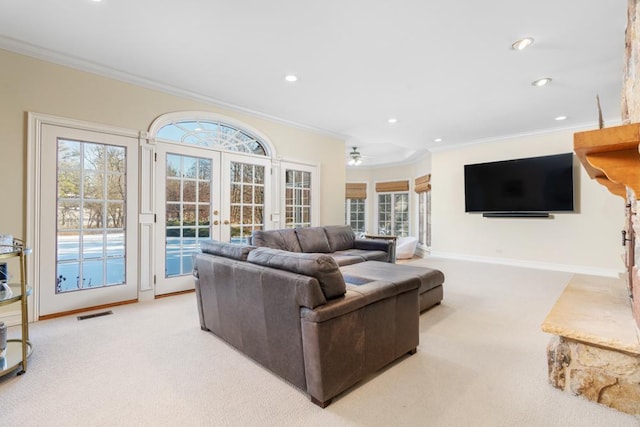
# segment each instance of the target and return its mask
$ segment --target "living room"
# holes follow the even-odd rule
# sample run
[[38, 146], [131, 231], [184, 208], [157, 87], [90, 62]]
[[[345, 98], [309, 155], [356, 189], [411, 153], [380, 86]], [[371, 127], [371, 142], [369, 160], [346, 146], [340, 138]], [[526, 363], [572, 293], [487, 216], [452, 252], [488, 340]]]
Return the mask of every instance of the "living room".
[[[465, 213], [463, 171], [465, 164], [573, 152], [573, 133], [597, 128], [595, 93], [590, 119], [534, 131], [519, 131], [451, 146], [442, 145], [409, 157], [409, 161], [370, 165], [346, 166], [353, 145], [341, 135], [262, 114], [190, 92], [137, 77], [135, 73], [109, 76], [106, 68], [74, 58], [73, 54], [43, 49], [0, 33], [1, 120], [3, 132], [3, 167], [0, 172], [4, 185], [3, 232], [25, 240], [35, 250], [28, 269], [38, 288], [56, 250], [40, 227], [48, 214], [40, 209], [48, 193], [55, 192], [42, 168], [48, 156], [37, 152], [39, 133], [47, 126], [127, 134], [129, 149], [143, 147], [133, 169], [150, 174], [135, 184], [141, 198], [131, 202], [142, 210], [134, 212], [138, 265], [133, 266], [137, 304], [112, 307], [114, 315], [78, 322], [73, 315], [43, 321], [40, 298], [47, 298], [44, 289], [36, 288], [28, 303], [34, 349], [26, 375], [0, 378], [1, 395], [20, 410], [0, 411], [10, 425], [40, 424], [50, 416], [51, 425], [89, 425], [170, 424], [182, 418], [188, 425], [300, 424], [379, 425], [397, 420], [404, 425], [462, 425], [477, 420], [476, 425], [636, 425], [638, 419], [557, 391], [547, 383], [544, 345], [548, 337], [538, 327], [573, 273], [613, 277], [625, 270], [621, 260], [620, 231], [625, 221], [624, 202], [589, 177], [576, 160], [575, 212], [553, 214], [552, 218], [491, 218]], [[314, 225], [344, 224], [346, 182], [367, 182], [366, 230], [376, 233], [375, 183], [402, 180], [409, 181], [412, 235], [417, 235], [417, 196], [413, 190], [415, 178], [431, 173], [431, 246], [420, 248], [429, 255], [420, 262], [445, 271], [445, 301], [420, 317], [421, 341], [417, 354], [387, 368], [321, 411], [302, 393], [198, 328], [193, 292], [159, 299], [154, 284], [160, 238], [143, 234], [153, 228], [156, 205], [143, 199], [156, 197], [154, 160], [143, 157], [155, 149], [152, 131], [155, 122], [177, 112], [224, 121], [263, 137], [272, 151], [270, 167], [284, 169], [284, 165], [307, 167], [317, 176]], [[284, 228], [284, 215], [278, 206], [281, 187], [271, 194], [273, 209], [266, 214], [266, 228]], [[620, 124], [618, 100], [605, 99], [601, 92], [607, 127]], [[95, 364], [107, 341], [120, 356]], [[1, 310], [0, 319], [14, 325], [19, 317], [13, 306]], [[470, 354], [474, 352], [485, 357], [483, 364], [494, 362], [482, 375]], [[29, 422], [29, 396], [34, 396], [35, 416]], [[59, 384], [60, 389], [49, 389], [53, 402], [45, 402], [48, 384]], [[624, 28], [619, 31], [621, 48], [616, 55], [622, 63]], [[433, 378], [426, 384], [442, 391], [440, 397], [420, 382]], [[64, 394], [79, 400], [85, 394], [87, 402], [64, 401]], [[217, 360], [222, 366], [201, 368], [209, 360]], [[203, 405], [199, 413], [188, 399]], [[123, 400], [112, 393], [123, 387]], [[117, 333], [134, 328], [132, 336]], [[193, 345], [197, 356], [184, 351]], [[70, 375], [73, 369], [89, 377]], [[182, 397], [169, 387], [188, 393]], [[69, 364], [70, 354], [80, 358]], [[272, 177], [274, 186], [284, 180]], [[366, 144], [357, 149], [367, 154]], [[463, 120], [454, 113], [450, 120]]]

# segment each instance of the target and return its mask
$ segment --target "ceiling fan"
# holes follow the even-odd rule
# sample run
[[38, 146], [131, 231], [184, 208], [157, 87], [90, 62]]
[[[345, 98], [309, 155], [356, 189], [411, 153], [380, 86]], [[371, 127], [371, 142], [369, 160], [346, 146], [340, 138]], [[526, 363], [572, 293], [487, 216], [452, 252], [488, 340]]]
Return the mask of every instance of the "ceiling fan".
[[361, 153], [357, 151], [357, 147], [354, 146], [349, 154], [350, 159], [349, 159], [347, 164], [350, 166], [357, 166], [361, 164], [362, 162], [362, 158]]

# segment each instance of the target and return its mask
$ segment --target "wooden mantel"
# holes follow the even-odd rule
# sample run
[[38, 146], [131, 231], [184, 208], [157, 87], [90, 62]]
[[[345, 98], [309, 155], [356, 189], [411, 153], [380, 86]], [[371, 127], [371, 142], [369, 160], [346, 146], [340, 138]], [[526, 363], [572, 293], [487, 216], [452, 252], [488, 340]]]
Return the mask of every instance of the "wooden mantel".
[[626, 125], [574, 133], [574, 150], [580, 161], [590, 177], [606, 187], [612, 193], [622, 197], [626, 200], [626, 187], [632, 189], [636, 195], [640, 195], [640, 122]]

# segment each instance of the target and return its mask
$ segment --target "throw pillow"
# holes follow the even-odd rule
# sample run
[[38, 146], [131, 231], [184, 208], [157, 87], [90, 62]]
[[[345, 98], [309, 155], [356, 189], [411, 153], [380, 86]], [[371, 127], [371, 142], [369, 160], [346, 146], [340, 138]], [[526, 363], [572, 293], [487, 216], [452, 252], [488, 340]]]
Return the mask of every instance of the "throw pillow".
[[256, 248], [249, 253], [247, 260], [255, 264], [287, 271], [307, 276], [314, 277], [319, 283], [322, 291], [326, 299], [336, 298], [345, 294], [346, 290], [346, 286], [341, 272], [336, 262], [331, 256], [315, 253], [297, 253], [268, 248]]
[[331, 250], [328, 240], [323, 227], [309, 227], [307, 228], [296, 228], [295, 230], [302, 252], [309, 253], [329, 253]]

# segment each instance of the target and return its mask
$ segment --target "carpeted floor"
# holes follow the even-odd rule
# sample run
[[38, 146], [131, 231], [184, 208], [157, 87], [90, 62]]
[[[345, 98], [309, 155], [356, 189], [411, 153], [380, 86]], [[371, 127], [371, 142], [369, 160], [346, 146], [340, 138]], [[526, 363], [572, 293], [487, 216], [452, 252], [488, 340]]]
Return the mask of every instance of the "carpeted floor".
[[392, 365], [340, 396], [325, 410], [311, 404], [307, 396], [199, 327], [194, 293], [112, 309], [113, 315], [79, 321], [73, 316], [39, 322], [31, 325], [31, 337], [35, 348], [27, 374], [20, 377], [13, 375], [0, 378], [0, 426], [264, 426], [546, 426], [640, 426], [640, 419], [553, 389], [547, 382], [546, 345], [550, 337], [540, 331], [540, 325], [571, 275], [566, 273], [430, 258], [408, 262], [438, 268], [446, 272], [444, 303], [421, 315], [418, 353]]

